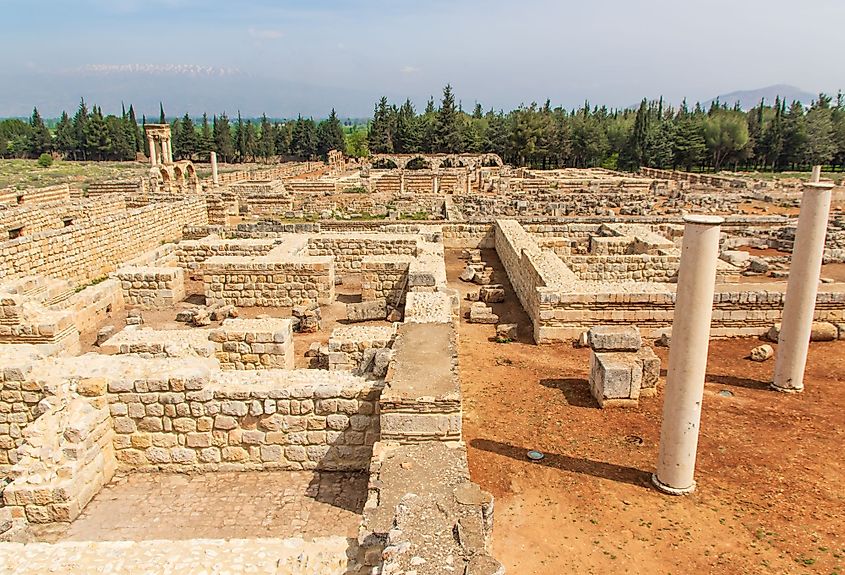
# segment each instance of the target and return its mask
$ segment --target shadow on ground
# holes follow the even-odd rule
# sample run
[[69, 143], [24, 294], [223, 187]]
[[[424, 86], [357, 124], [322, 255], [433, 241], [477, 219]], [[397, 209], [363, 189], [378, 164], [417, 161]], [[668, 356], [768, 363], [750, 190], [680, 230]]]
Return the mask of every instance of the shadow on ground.
[[567, 404], [574, 407], [578, 407], [599, 409], [599, 405], [593, 397], [589, 389], [589, 384], [587, 380], [582, 378], [565, 378], [561, 379], [541, 379], [540, 384], [546, 387], [560, 390], [565, 397]]
[[472, 447], [481, 450], [505, 456], [520, 461], [546, 466], [573, 473], [581, 474], [637, 486], [648, 487], [650, 483], [650, 472], [624, 466], [582, 458], [552, 453], [544, 453], [544, 458], [539, 461], [533, 462], [526, 457], [530, 448], [516, 446], [492, 440], [478, 438], [470, 441]]

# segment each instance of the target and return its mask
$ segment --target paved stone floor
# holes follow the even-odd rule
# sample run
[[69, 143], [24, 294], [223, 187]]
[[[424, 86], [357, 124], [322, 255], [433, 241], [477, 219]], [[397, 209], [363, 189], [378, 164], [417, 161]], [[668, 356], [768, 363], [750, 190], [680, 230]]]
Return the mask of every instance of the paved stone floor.
[[117, 477], [94, 498], [79, 517], [69, 526], [42, 528], [37, 534], [38, 540], [47, 542], [66, 541], [138, 541], [160, 539], [176, 540], [205, 538], [209, 539], [291, 537], [311, 538], [332, 536], [355, 537], [366, 497], [367, 477], [362, 473], [279, 472], [223, 472], [194, 475], [155, 473], [132, 474]]

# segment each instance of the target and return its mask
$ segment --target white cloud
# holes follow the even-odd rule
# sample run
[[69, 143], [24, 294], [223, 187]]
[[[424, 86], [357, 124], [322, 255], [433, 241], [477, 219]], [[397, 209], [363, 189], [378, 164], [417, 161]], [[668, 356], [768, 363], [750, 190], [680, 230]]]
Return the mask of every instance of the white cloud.
[[401, 74], [410, 75], [420, 72], [420, 68], [408, 65], [407, 65], [400, 69]]
[[196, 77], [203, 76], [226, 76], [240, 74], [240, 69], [231, 67], [218, 67], [189, 64], [91, 64], [64, 71], [70, 74], [94, 74], [103, 75], [119, 73], [130, 74], [173, 75], [183, 75]]
[[283, 33], [281, 30], [273, 29], [260, 29], [250, 27], [248, 31], [249, 36], [257, 40], [275, 40], [283, 37]]

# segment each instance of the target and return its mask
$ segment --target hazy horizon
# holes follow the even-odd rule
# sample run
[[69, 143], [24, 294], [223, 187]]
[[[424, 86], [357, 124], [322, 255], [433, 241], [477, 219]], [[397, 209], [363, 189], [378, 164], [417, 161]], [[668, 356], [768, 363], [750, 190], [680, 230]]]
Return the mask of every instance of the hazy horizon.
[[4, 88], [0, 96], [0, 116], [27, 116], [35, 104], [46, 118], [76, 109], [80, 96], [110, 112], [119, 112], [121, 102], [134, 105], [138, 115], [157, 115], [160, 100], [169, 116], [221, 112], [280, 117], [325, 116], [333, 106], [341, 117], [367, 117], [382, 94], [395, 102], [410, 98], [420, 110], [430, 95], [438, 99], [443, 85], [451, 83], [465, 110], [480, 102], [485, 109], [509, 109], [535, 101], [572, 108], [589, 102], [625, 108], [645, 98], [665, 97], [670, 103], [704, 101], [721, 94], [787, 83], [807, 92], [835, 94], [845, 83], [834, 71], [835, 54], [845, 52], [845, 37], [837, 29], [845, 17], [845, 2], [810, 0], [798, 5], [781, 0], [734, 2], [715, 0], [699, 8], [657, 0], [644, 7], [622, 0], [608, 0], [599, 12], [581, 3], [535, 0], [517, 5], [500, 0], [414, 3], [403, 1], [254, 1], [238, 3], [190, 0], [60, 0], [49, 7], [49, 24], [40, 24], [24, 0], [0, 0], [5, 22], [0, 49], [11, 57], [0, 62]]

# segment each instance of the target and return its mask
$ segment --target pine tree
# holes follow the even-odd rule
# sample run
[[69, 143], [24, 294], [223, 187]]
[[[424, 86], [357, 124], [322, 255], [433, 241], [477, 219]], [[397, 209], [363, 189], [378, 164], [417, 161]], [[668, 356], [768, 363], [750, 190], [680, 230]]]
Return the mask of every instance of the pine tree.
[[87, 159], [86, 133], [85, 132], [87, 124], [89, 120], [89, 113], [84, 98], [82, 98], [78, 109], [73, 119], [73, 123], [74, 139], [77, 145], [77, 149], [73, 153], [74, 159]]
[[67, 112], [63, 111], [61, 118], [56, 127], [56, 137], [55, 144], [57, 151], [67, 157], [69, 157], [78, 149], [79, 145], [76, 139], [74, 128]]
[[239, 162], [245, 162], [247, 155], [245, 125], [242, 119], [240, 111], [238, 111], [238, 115], [237, 124], [235, 125], [234, 140], [235, 153]]
[[207, 113], [204, 112], [202, 118], [201, 131], [199, 136], [197, 150], [203, 153], [204, 158], [208, 159], [208, 152], [212, 150], [214, 146], [214, 140], [208, 118]]
[[224, 111], [219, 118], [215, 116], [213, 123], [213, 131], [214, 149], [223, 163], [231, 163], [234, 159], [235, 153], [231, 131], [228, 118]]
[[284, 156], [288, 156], [292, 155], [293, 122], [287, 122], [275, 126], [275, 149], [277, 154]]
[[333, 108], [330, 115], [327, 119], [320, 122], [317, 126], [317, 152], [321, 157], [326, 157], [328, 152], [332, 150], [337, 150], [345, 154], [346, 150], [345, 137], [343, 127]]
[[422, 136], [420, 128], [420, 121], [417, 117], [412, 103], [408, 98], [399, 109], [397, 116], [395, 141], [394, 146], [397, 152], [404, 153], [414, 153], [420, 151]]
[[805, 149], [805, 161], [810, 165], [823, 165], [832, 161], [837, 151], [837, 147], [834, 137], [834, 127], [832, 111], [830, 106], [831, 98], [824, 94], [820, 94], [818, 99], [807, 113], [805, 119], [807, 138]]
[[275, 156], [275, 133], [273, 125], [268, 119], [265, 113], [263, 114], [260, 126], [260, 134], [258, 144], [258, 154], [264, 161], [268, 161]]
[[139, 128], [135, 112], [134, 107], [130, 104], [128, 119], [133, 130], [133, 137], [135, 145], [135, 152], [144, 152], [144, 136]]
[[244, 157], [254, 162], [256, 157], [257, 151], [258, 139], [255, 125], [253, 124], [251, 120], [247, 120], [244, 130], [243, 143]]
[[52, 137], [49, 130], [46, 126], [37, 109], [38, 108], [34, 108], [30, 121], [31, 130], [27, 144], [28, 150], [33, 157], [37, 157], [44, 153], [49, 153], [52, 149]]
[[184, 159], [192, 159], [195, 154], [200, 151], [199, 140], [194, 124], [187, 112], [183, 117], [178, 127], [177, 133], [178, 137], [174, 139], [174, 144], [177, 149], [177, 155]]
[[372, 153], [394, 153], [394, 145], [390, 119], [390, 109], [386, 97], [382, 97], [375, 106], [373, 120], [370, 125], [368, 136], [369, 148]]
[[100, 107], [94, 106], [92, 112], [84, 126], [84, 146], [87, 157], [103, 160], [112, 149], [112, 143], [110, 139], [109, 130], [101, 111]]
[[456, 108], [454, 95], [452, 91], [451, 85], [447, 84], [443, 92], [443, 98], [441, 102], [441, 106], [436, 116], [435, 129], [435, 144], [437, 151], [448, 153], [459, 153], [463, 151], [463, 145], [461, 137], [461, 124], [460, 115]]
[[164, 103], [160, 102], [160, 114], [159, 123], [162, 124], [167, 124], [166, 116], [163, 108], [163, 104]]

